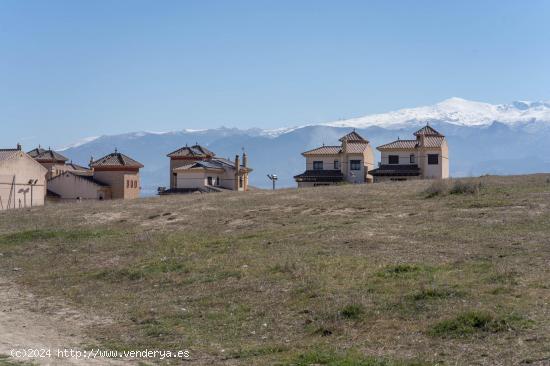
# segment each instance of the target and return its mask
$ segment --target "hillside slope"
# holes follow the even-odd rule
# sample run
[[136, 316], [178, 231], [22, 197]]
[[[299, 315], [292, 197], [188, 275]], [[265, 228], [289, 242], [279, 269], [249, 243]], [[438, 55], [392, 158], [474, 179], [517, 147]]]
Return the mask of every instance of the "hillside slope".
[[107, 317], [112, 321], [86, 326], [87, 345], [115, 349], [190, 349], [192, 364], [295, 364], [362, 365], [379, 360], [381, 365], [430, 364], [513, 364], [549, 359], [550, 316], [548, 312], [550, 273], [550, 181], [547, 175], [509, 177], [484, 177], [478, 194], [450, 194], [428, 198], [424, 192], [430, 181], [317, 188], [313, 189], [147, 198], [135, 201], [91, 202], [59, 205], [0, 214], [0, 275], [33, 292], [39, 298], [60, 300], [92, 316]]

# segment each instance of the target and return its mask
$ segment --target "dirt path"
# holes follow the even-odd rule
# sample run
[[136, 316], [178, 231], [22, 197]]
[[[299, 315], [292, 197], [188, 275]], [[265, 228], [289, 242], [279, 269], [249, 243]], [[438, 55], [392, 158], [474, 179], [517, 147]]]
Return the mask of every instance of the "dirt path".
[[57, 358], [57, 349], [78, 349], [84, 339], [80, 332], [83, 327], [97, 320], [86, 317], [80, 313], [59, 304], [48, 302], [46, 308], [44, 300], [39, 300], [29, 293], [19, 288], [4, 278], [0, 277], [0, 355], [10, 355], [11, 349], [51, 349], [52, 358], [39, 358], [32, 360], [38, 365], [121, 365], [125, 362], [102, 359], [86, 359], [78, 360], [74, 358]]

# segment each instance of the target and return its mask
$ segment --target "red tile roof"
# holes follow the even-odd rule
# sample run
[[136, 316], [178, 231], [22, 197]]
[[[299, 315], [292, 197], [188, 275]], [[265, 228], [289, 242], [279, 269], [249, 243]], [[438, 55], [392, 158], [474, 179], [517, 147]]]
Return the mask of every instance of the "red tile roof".
[[187, 157], [204, 158], [216, 156], [213, 152], [207, 149], [200, 145], [195, 145], [190, 147], [186, 146], [178, 149], [172, 152], [167, 155], [169, 157]]
[[339, 154], [341, 150], [341, 146], [322, 146], [302, 153], [302, 155], [335, 155]]
[[50, 149], [45, 149], [38, 147], [28, 152], [27, 154], [36, 160], [42, 162], [60, 162], [64, 163], [69, 159], [57, 152]]
[[430, 126], [428, 125], [426, 125], [414, 133], [415, 136], [418, 136], [422, 135], [427, 136], [444, 136]]
[[350, 132], [338, 140], [342, 142], [344, 141], [353, 142], [369, 142], [361, 136], [354, 130], [355, 131]]
[[143, 168], [143, 165], [135, 160], [123, 154], [118, 152], [115, 149], [115, 152], [107, 155], [97, 160], [90, 163], [90, 168], [105, 167], [117, 167], [138, 168]]

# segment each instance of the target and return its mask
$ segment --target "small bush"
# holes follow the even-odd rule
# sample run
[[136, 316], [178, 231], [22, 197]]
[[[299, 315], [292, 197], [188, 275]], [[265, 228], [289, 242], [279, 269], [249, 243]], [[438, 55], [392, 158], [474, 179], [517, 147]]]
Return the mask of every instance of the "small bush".
[[510, 330], [514, 330], [522, 328], [528, 325], [531, 322], [517, 315], [511, 315], [503, 317], [496, 317], [487, 312], [479, 311], [471, 311], [460, 314], [455, 318], [444, 320], [434, 325], [429, 333], [434, 336], [451, 337], [463, 337], [479, 333], [492, 333]]
[[441, 180], [437, 180], [433, 182], [432, 182], [424, 192], [425, 193], [427, 198], [430, 198], [438, 196], [442, 196], [448, 194], [449, 190], [449, 185], [447, 181]]
[[340, 315], [345, 318], [350, 319], [356, 320], [359, 319], [364, 312], [364, 309], [362, 305], [358, 304], [351, 304], [346, 306], [340, 311]]
[[449, 192], [451, 194], [479, 194], [481, 189], [482, 189], [482, 184], [481, 182], [462, 180], [457, 180], [459, 181], [455, 181]]

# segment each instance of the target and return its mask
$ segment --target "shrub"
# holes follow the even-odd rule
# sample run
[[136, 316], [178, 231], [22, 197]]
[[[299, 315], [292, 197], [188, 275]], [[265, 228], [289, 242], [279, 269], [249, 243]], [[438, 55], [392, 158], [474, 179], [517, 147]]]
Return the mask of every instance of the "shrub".
[[448, 182], [447, 182], [443, 180], [437, 180], [433, 182], [426, 189], [424, 192], [425, 193], [427, 198], [431, 198], [433, 197], [446, 195], [449, 191], [449, 187]]
[[479, 194], [480, 191], [482, 187], [482, 183], [480, 182], [473, 181], [457, 180], [459, 181], [455, 181], [449, 192], [451, 194]]
[[340, 315], [345, 318], [349, 319], [353, 319], [355, 320], [359, 319], [364, 312], [364, 309], [362, 305], [358, 304], [348, 304], [350, 305], [346, 305], [340, 312]]
[[380, 277], [400, 277], [412, 275], [415, 275], [421, 272], [428, 272], [433, 271], [433, 267], [422, 266], [411, 264], [399, 264], [395, 265], [391, 265], [377, 272], [376, 275]]
[[446, 337], [463, 337], [481, 332], [492, 333], [522, 328], [532, 323], [517, 315], [511, 315], [503, 317], [496, 317], [487, 312], [481, 311], [470, 311], [458, 315], [455, 318], [444, 320], [434, 325], [430, 331], [431, 335]]

